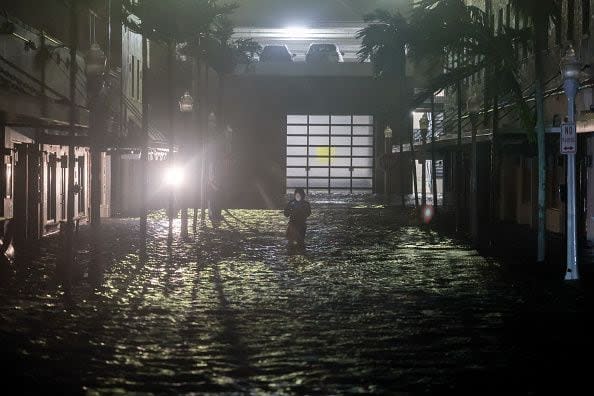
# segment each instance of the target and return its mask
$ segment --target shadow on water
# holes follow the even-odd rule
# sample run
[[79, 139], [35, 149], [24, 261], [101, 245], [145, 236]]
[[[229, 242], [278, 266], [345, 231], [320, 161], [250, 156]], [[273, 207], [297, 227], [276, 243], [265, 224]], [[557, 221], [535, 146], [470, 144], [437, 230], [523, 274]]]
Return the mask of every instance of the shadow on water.
[[103, 254], [104, 245], [103, 242], [103, 237], [99, 229], [96, 228], [91, 230], [90, 253], [91, 255], [89, 263], [88, 274], [89, 283], [95, 288], [99, 287], [103, 282], [105, 267], [105, 258]]
[[[256, 234], [260, 233], [258, 229], [254, 228], [249, 224], [243, 221], [239, 218], [231, 213], [229, 210], [225, 210], [225, 213], [234, 220], [245, 227], [251, 232], [255, 234]], [[224, 217], [223, 219], [229, 227], [237, 228], [235, 226], [230, 224]]]
[[174, 265], [174, 260], [173, 239], [170, 233], [167, 239], [166, 252], [166, 257], [164, 281], [165, 295], [168, 296], [173, 292], [175, 287], [172, 283], [172, 278], [174, 273], [176, 269]]
[[249, 363], [249, 352], [245, 345], [242, 341], [242, 337], [238, 328], [238, 322], [234, 310], [230, 305], [225, 294], [224, 285], [221, 277], [219, 263], [213, 265], [214, 277], [213, 275], [214, 287], [216, 291], [220, 308], [218, 312], [224, 330], [220, 336], [222, 341], [229, 346], [228, 355], [228, 359], [234, 362], [235, 366], [232, 372], [238, 379], [246, 385], [249, 378], [257, 374], [256, 369]]

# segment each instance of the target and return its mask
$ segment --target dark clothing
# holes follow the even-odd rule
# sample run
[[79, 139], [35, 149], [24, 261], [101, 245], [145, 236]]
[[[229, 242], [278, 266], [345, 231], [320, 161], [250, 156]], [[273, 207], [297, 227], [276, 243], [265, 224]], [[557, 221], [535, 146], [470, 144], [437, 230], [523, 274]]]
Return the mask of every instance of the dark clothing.
[[311, 208], [309, 202], [293, 200], [289, 202], [284, 211], [284, 215], [289, 218], [289, 222], [287, 230], [286, 236], [289, 241], [294, 241], [302, 244], [304, 242], [306, 230], [306, 220], [311, 214]]

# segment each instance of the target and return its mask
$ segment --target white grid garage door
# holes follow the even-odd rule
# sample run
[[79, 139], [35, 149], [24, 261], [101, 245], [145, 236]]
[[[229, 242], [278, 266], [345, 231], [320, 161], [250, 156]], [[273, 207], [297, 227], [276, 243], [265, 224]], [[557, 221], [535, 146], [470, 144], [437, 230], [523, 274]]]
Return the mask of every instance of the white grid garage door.
[[296, 187], [303, 187], [310, 193], [350, 194], [357, 193], [365, 194], [373, 192], [374, 144], [374, 135], [373, 116], [357, 115], [287, 115], [286, 183], [287, 193], [291, 193]]

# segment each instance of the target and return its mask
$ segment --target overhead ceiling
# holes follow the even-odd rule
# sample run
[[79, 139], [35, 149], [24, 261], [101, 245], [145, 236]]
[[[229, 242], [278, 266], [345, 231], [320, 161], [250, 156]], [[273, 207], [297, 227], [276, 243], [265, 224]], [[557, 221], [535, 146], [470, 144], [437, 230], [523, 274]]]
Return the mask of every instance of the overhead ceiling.
[[364, 15], [379, 8], [393, 10], [406, 10], [413, 0], [240, 0], [236, 2], [239, 6], [233, 17], [236, 26], [249, 27], [280, 27], [293, 26], [322, 27], [328, 24], [361, 22]]

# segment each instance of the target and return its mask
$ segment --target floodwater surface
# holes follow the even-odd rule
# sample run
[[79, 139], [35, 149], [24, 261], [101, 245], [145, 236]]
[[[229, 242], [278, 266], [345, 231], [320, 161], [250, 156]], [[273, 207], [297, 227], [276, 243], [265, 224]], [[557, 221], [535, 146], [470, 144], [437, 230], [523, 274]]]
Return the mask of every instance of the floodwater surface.
[[179, 237], [180, 220], [174, 221], [173, 238], [168, 239], [168, 222], [160, 212], [151, 216], [144, 255], [138, 232], [138, 220], [116, 219], [103, 221], [100, 266], [90, 264], [94, 257], [87, 230], [81, 231], [72, 277], [72, 291], [66, 295], [56, 279], [55, 269], [61, 246], [56, 238], [48, 238], [18, 257], [11, 271], [4, 273], [0, 290], [0, 349], [8, 382], [24, 392], [107, 394], [119, 393], [168, 394], [331, 394], [474, 391], [478, 394], [510, 392], [532, 393], [566, 382], [567, 368], [579, 371], [578, 358], [591, 357], [593, 328], [587, 321], [592, 300], [582, 289], [553, 280], [535, 279], [513, 269], [523, 263], [504, 264], [495, 259], [483, 257], [462, 242], [410, 224], [406, 213], [379, 205], [314, 201], [305, 252], [288, 252], [284, 239], [286, 220], [278, 210], [232, 210], [224, 212], [224, 221], [215, 227], [207, 221], [206, 227], [184, 239]]

